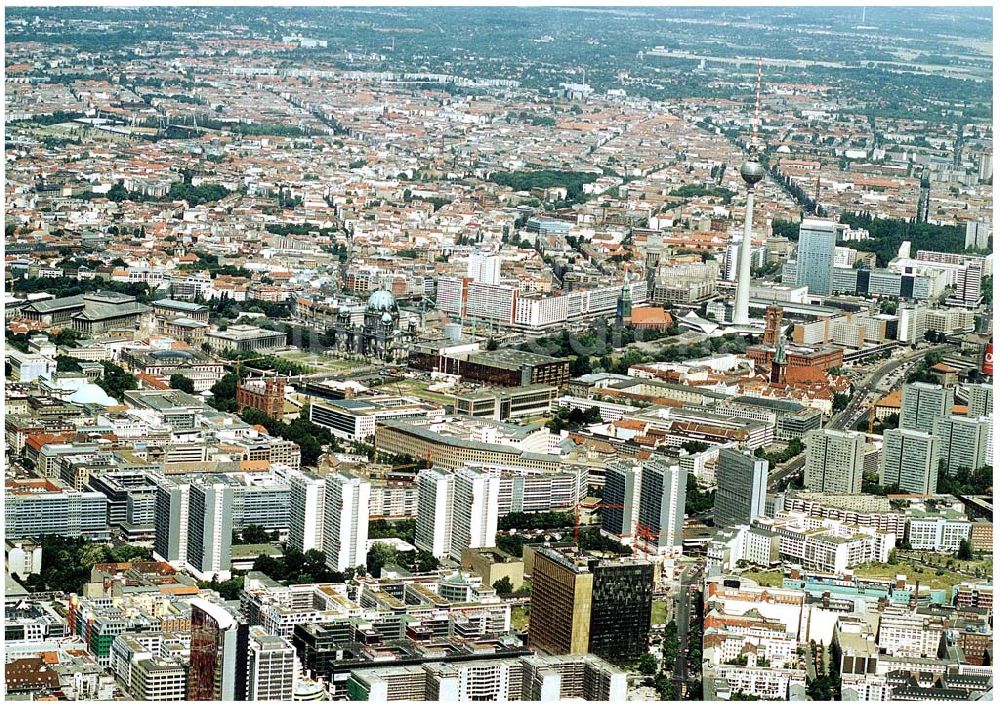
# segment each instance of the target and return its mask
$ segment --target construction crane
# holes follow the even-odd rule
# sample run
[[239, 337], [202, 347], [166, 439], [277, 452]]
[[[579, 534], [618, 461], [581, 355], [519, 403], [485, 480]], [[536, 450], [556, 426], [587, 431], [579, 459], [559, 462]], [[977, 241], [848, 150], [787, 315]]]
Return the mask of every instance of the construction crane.
[[[633, 546], [633, 556], [637, 556], [641, 553], [647, 559], [650, 553], [649, 548], [657, 546], [658, 534], [647, 526], [641, 523], [636, 525], [636, 542]], [[578, 503], [574, 508], [575, 517], [574, 532], [574, 545], [579, 548], [580, 511], [583, 503]], [[602, 503], [595, 504], [595, 509], [625, 509], [624, 504]], [[640, 539], [642, 542], [642, 549], [640, 552]]]
[[640, 539], [643, 543], [643, 554], [647, 559], [649, 555], [649, 548], [651, 545], [655, 548], [657, 546], [658, 534], [646, 525], [639, 523], [636, 527], [636, 551], [638, 552], [639, 544]]

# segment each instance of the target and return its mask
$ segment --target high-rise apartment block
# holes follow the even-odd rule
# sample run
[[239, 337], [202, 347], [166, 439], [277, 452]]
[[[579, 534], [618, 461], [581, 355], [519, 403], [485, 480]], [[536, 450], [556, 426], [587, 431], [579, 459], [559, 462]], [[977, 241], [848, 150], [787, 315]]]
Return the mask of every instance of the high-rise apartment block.
[[683, 528], [687, 475], [679, 466], [669, 464], [665, 458], [655, 456], [644, 462], [642, 466], [637, 533], [639, 537], [637, 541], [646, 551], [661, 554], [679, 554], [683, 544]]
[[919, 494], [936, 494], [938, 471], [938, 461], [940, 457], [940, 438], [925, 431], [902, 429], [885, 430], [883, 442], [883, 453], [880, 480], [881, 486], [895, 486], [904, 492]]
[[806, 456], [804, 479], [804, 487], [810, 491], [834, 494], [860, 494], [864, 467], [864, 435], [858, 432], [823, 429], [809, 431], [805, 438]]
[[432, 469], [422, 471], [417, 475], [418, 495], [417, 513], [415, 533], [415, 544], [418, 549], [428, 552], [438, 558], [443, 558], [451, 554], [451, 514], [454, 492], [454, 475], [445, 471]]
[[492, 547], [496, 545], [496, 539], [500, 482], [500, 474], [495, 470], [486, 471], [471, 469], [460, 469], [455, 474], [452, 514], [450, 556], [457, 561], [461, 558], [462, 551], [468, 548]]
[[189, 489], [186, 568], [199, 579], [210, 580], [216, 577], [221, 580], [230, 578], [231, 552], [231, 542], [233, 527], [234, 488], [223, 479], [212, 476], [194, 481]]
[[968, 384], [968, 417], [978, 418], [984, 416], [992, 416], [992, 384]]
[[638, 463], [618, 460], [609, 462], [605, 474], [605, 483], [602, 497], [603, 505], [601, 509], [601, 531], [616, 538], [621, 542], [627, 544], [632, 542], [638, 520], [639, 496], [642, 468]]
[[951, 414], [954, 403], [954, 390], [941, 385], [922, 382], [915, 382], [903, 385], [902, 399], [899, 423], [900, 428], [922, 431], [929, 433], [933, 431], [934, 420]]
[[418, 491], [418, 506], [415, 537], [416, 547], [439, 558], [450, 557], [459, 561], [464, 550], [470, 548], [494, 547], [496, 543], [500, 486], [500, 476], [497, 471], [463, 468], [453, 472], [432, 469], [420, 472], [417, 477]]
[[295, 472], [289, 481], [290, 494], [289, 525], [288, 544], [303, 552], [314, 549], [323, 550], [323, 538], [325, 503], [325, 478], [312, 472]]
[[946, 474], [955, 476], [962, 467], [967, 471], [975, 471], [985, 464], [990, 437], [991, 417], [986, 416], [977, 418], [952, 415], [935, 420], [933, 434], [940, 439], [940, 459], [944, 462]]
[[499, 285], [500, 279], [501, 257], [497, 255], [488, 255], [476, 253], [470, 255], [468, 263], [467, 276], [476, 282], [492, 285]]
[[323, 531], [323, 547], [327, 566], [334, 570], [341, 571], [364, 564], [367, 556], [370, 493], [371, 485], [368, 480], [348, 472], [329, 475], [325, 481]]

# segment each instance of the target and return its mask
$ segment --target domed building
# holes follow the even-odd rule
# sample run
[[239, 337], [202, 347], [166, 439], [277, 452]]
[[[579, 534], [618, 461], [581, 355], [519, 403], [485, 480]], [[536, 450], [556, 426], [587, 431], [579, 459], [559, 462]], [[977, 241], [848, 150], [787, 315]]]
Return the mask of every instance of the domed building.
[[389, 362], [400, 362], [406, 359], [408, 346], [415, 336], [415, 323], [411, 322], [404, 328], [400, 328], [400, 314], [398, 306], [392, 293], [385, 289], [379, 289], [372, 293], [366, 305], [363, 324], [359, 326], [353, 323], [350, 311], [346, 306], [339, 310], [334, 328], [336, 350], [363, 355]]

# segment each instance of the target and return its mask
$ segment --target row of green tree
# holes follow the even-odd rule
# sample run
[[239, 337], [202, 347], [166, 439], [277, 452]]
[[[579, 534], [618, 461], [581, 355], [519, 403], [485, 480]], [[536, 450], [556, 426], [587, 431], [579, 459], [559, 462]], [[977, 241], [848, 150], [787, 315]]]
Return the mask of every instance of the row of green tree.
[[510, 512], [499, 519], [497, 528], [502, 530], [519, 529], [543, 529], [566, 528], [574, 526], [575, 516], [573, 512], [549, 511], [532, 513], [516, 512]]
[[602, 422], [602, 418], [598, 407], [594, 406], [586, 410], [579, 408], [571, 408], [567, 406], [561, 406], [554, 411], [553, 418], [546, 424], [553, 434], [558, 434], [563, 430], [576, 431], [584, 426]]
[[101, 278], [81, 280], [69, 277], [24, 277], [16, 280], [8, 287], [11, 292], [22, 293], [36, 293], [43, 292], [51, 294], [56, 298], [69, 297], [86, 294], [100, 290], [115, 292], [135, 297], [139, 302], [148, 303], [152, 298], [153, 292], [146, 283], [127, 283], [115, 282]]
[[515, 191], [529, 191], [536, 188], [544, 189], [562, 187], [567, 190], [567, 201], [573, 203], [585, 201], [583, 190], [584, 185], [594, 182], [600, 175], [592, 172], [587, 172], [556, 170], [539, 170], [535, 171], [493, 172], [488, 179], [497, 184], [509, 187]]
[[118, 563], [136, 560], [153, 560], [150, 549], [124, 544], [113, 547], [79, 537], [69, 537], [53, 535], [47, 535], [37, 540], [42, 544], [41, 572], [20, 579], [15, 572], [12, 576], [30, 592], [57, 591], [68, 593], [81, 593], [84, 583], [89, 582], [93, 565], [103, 563]]
[[369, 539], [398, 538], [413, 544], [415, 541], [415, 536], [416, 518], [407, 518], [393, 521], [382, 519], [377, 519], [369, 521], [368, 530], [368, 535]]
[[308, 416], [308, 409], [304, 409], [290, 424], [272, 418], [262, 411], [249, 407], [243, 409], [240, 413], [240, 417], [250, 425], [262, 425], [270, 435], [283, 438], [299, 444], [301, 455], [301, 461], [303, 465], [312, 466], [316, 464], [322, 454], [323, 446], [337, 444], [330, 430], [309, 421]]
[[685, 198], [689, 198], [705, 196], [722, 198], [724, 204], [729, 204], [736, 193], [723, 187], [700, 184], [687, 184], [674, 189], [670, 192], [670, 196], [675, 196]]
[[800, 438], [792, 438], [781, 451], [766, 453], [763, 448], [758, 448], [755, 452], [755, 457], [767, 460], [769, 464], [769, 469], [774, 469], [777, 465], [785, 462], [801, 454], [806, 449]]
[[849, 225], [853, 228], [863, 228], [868, 230], [870, 236], [866, 240], [851, 242], [850, 246], [858, 250], [875, 253], [878, 267], [885, 267], [889, 261], [895, 258], [903, 241], [910, 241], [913, 254], [919, 250], [929, 250], [950, 253], [965, 253], [965, 231], [963, 227], [932, 224], [900, 219], [873, 218], [869, 213], [846, 212], [841, 215], [841, 222]]
[[439, 567], [439, 561], [431, 553], [422, 550], [410, 551], [400, 551], [387, 544], [375, 542], [366, 556], [366, 571], [373, 577], [379, 577], [383, 567], [387, 565], [397, 565], [413, 572], [423, 573], [435, 570]]
[[261, 572], [276, 581], [291, 584], [326, 583], [340, 583], [346, 581], [346, 574], [332, 570], [326, 564], [326, 555], [322, 550], [310, 549], [304, 553], [290, 544], [285, 544], [283, 557], [273, 557], [263, 554], [254, 560], [253, 570]]

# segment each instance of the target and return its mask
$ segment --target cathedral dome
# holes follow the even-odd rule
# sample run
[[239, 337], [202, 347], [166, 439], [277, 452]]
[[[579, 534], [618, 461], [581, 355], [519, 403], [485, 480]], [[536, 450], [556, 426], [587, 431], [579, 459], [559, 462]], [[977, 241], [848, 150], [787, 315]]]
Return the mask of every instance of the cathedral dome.
[[367, 303], [367, 312], [394, 312], [399, 311], [393, 296], [388, 290], [381, 289], [373, 292]]

